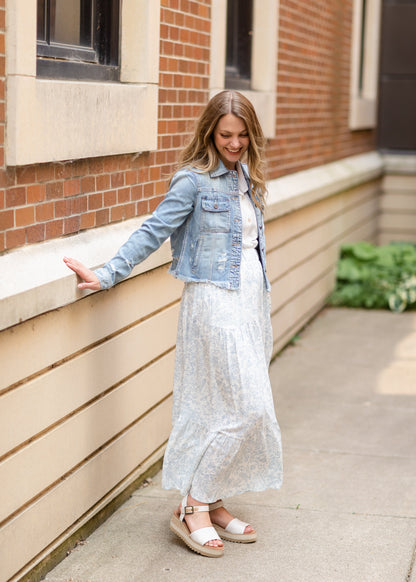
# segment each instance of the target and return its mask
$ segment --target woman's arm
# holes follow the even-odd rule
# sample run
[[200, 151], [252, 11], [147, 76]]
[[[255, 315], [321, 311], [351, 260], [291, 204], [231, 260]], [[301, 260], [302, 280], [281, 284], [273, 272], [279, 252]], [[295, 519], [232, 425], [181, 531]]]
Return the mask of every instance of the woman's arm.
[[181, 226], [193, 209], [197, 188], [188, 170], [181, 170], [175, 174], [171, 182], [169, 190], [164, 199], [149, 218], [129, 238], [120, 248], [115, 256], [102, 267], [94, 271], [90, 270], [81, 263], [73, 259], [64, 259], [67, 266], [76, 272], [85, 281], [77, 286], [82, 289], [91, 289], [95, 290], [109, 288], [128, 276], [134, 267], [159, 248], [162, 244], [177, 228]]

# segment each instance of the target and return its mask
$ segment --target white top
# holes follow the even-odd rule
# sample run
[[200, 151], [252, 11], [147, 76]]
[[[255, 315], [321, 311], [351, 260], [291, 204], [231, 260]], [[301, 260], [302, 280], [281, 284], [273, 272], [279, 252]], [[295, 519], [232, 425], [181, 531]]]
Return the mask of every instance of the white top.
[[240, 203], [242, 219], [242, 248], [256, 248], [258, 243], [257, 232], [257, 222], [255, 213], [248, 191], [248, 186], [240, 165], [238, 162], [237, 167], [239, 186]]

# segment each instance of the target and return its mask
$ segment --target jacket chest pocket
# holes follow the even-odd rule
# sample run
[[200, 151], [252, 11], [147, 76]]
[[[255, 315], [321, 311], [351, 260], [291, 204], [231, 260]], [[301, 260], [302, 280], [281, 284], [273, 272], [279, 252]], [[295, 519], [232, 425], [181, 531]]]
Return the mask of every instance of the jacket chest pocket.
[[201, 199], [201, 230], [211, 232], [230, 232], [231, 216], [231, 209], [230, 198], [213, 194], [211, 195], [204, 195]]

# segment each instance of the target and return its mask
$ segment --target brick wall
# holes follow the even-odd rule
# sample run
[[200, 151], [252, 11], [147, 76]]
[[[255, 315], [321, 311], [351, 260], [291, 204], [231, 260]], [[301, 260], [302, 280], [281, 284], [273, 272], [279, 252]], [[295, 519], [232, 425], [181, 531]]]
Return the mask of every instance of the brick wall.
[[348, 127], [350, 80], [350, 64], [352, 25], [352, 0], [310, 0], [303, 2], [296, 0], [280, 0], [280, 25], [279, 29], [276, 139], [270, 142], [268, 153], [269, 176], [273, 178], [370, 150], [375, 148], [374, 131], [350, 131]]
[[[0, 152], [0, 251], [76, 233], [82, 230], [111, 223], [153, 211], [166, 191], [167, 177], [172, 171], [178, 153], [208, 97], [209, 86], [210, 0], [161, 0], [160, 86], [159, 99], [158, 151], [149, 153], [95, 158], [5, 169], [2, 146]], [[350, 45], [351, 32], [352, 0], [311, 0], [307, 3], [290, 0], [280, 0], [279, 62], [278, 67], [277, 137], [270, 142], [268, 152], [269, 178], [272, 178], [374, 148], [373, 132], [349, 132], [348, 127]], [[5, 17], [4, 0], [0, 0], [0, 145], [4, 143], [4, 39]]]
[[[160, 84], [159, 98], [158, 152], [87, 159], [5, 169], [2, 156], [0, 164], [0, 251], [76, 233], [82, 230], [115, 222], [153, 211], [162, 198], [167, 186], [166, 178], [172, 172], [178, 149], [182, 146], [193, 121], [199, 114], [208, 97], [210, 12], [209, 1], [173, 0], [162, 0], [161, 17]], [[4, 0], [2, 0], [0, 48], [0, 97], [2, 109], [0, 113], [1, 130], [4, 131]]]

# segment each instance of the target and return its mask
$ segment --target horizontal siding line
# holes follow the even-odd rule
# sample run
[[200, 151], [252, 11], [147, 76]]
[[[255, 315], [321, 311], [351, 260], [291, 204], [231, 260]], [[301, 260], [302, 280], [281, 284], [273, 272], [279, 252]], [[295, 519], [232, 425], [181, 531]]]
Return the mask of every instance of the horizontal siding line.
[[316, 303], [305, 313], [292, 324], [273, 344], [273, 350], [277, 347], [277, 351], [274, 355], [272, 359], [276, 358], [289, 342], [292, 337], [294, 333], [297, 333], [303, 329], [310, 322], [312, 317], [320, 311], [326, 305], [327, 298], [321, 299]]
[[276, 310], [271, 313], [271, 317], [275, 316], [294, 300], [301, 296], [313, 286], [320, 281], [330, 274], [335, 268], [337, 264], [332, 264], [331, 266], [325, 269], [321, 272], [306, 285], [300, 289], [294, 294], [285, 302], [279, 306]]
[[412, 208], [390, 208], [382, 207], [381, 210], [380, 215], [386, 216], [390, 215], [394, 215], [398, 216], [412, 214], [416, 215], [416, 210]]
[[406, 234], [415, 234], [416, 236], [416, 227], [412, 229], [410, 228], [407, 229], [403, 228], [383, 227], [379, 230], [380, 234], [386, 233], [389, 234], [401, 233]]
[[[41, 431], [33, 435], [10, 450], [2, 456], [0, 456], [0, 463], [15, 454], [28, 445], [38, 440], [83, 410], [91, 406], [96, 402], [103, 398], [116, 389], [154, 364], [175, 350], [175, 346], [160, 354], [145, 364], [117, 382], [102, 392], [80, 406], [72, 410], [72, 411], [46, 427]], [[145, 414], [146, 414], [152, 409], [148, 409]]]
[[357, 223], [355, 223], [353, 227], [347, 229], [310, 254], [304, 256], [302, 260], [294, 264], [286, 270], [281, 272], [278, 276], [270, 281], [271, 284], [277, 283], [281, 279], [289, 273], [299, 267], [307, 263], [316, 257], [323, 252], [334, 246], [340, 246], [342, 240], [351, 233], [363, 226], [367, 223], [371, 224], [370, 223], [376, 220], [378, 214], [373, 214]]
[[171, 392], [152, 406], [144, 413], [106, 441], [83, 459], [62, 475], [47, 487], [28, 500], [21, 506], [11, 513], [7, 518], [0, 522], [0, 529], [29, 507], [35, 503], [61, 482], [67, 479], [72, 474], [86, 464], [101, 452], [110, 446], [115, 441], [121, 437], [133, 427], [144, 419], [149, 414], [172, 397], [172, 392]]
[[[305, 234], [311, 233], [318, 228], [327, 224], [340, 216], [345, 214], [346, 211], [352, 210], [360, 207], [372, 200], [376, 201], [378, 200], [378, 196], [377, 192], [372, 191], [358, 201], [351, 204], [347, 204], [341, 209], [330, 215], [325, 219], [316, 223], [308, 228], [286, 239], [281, 243], [273, 247], [267, 247], [267, 252], [271, 252], [283, 247], [287, 244], [299, 238]], [[336, 196], [343, 194], [345, 192], [339, 192]], [[321, 203], [320, 200], [312, 205]], [[284, 217], [279, 217], [275, 220], [278, 220]], [[304, 209], [304, 207], [296, 212], [298, 212]], [[379, 213], [377, 210], [377, 216]]]
[[[167, 440], [152, 453], [139, 463], [135, 469], [134, 469], [109, 491], [87, 511], [50, 543], [39, 553], [35, 556], [20, 570], [8, 581], [11, 582], [19, 582], [23, 576], [31, 572], [33, 568], [45, 560], [49, 559], [50, 555], [100, 512], [105, 510], [109, 503], [118, 497], [123, 497], [125, 490], [133, 485], [136, 480], [150, 468], [145, 466], [151, 461], [151, 465], [158, 460], [162, 458], [167, 442]], [[110, 513], [110, 515], [127, 500], [123, 499]], [[101, 524], [110, 516], [107, 514], [100, 521]], [[89, 529], [85, 535], [89, 535], [93, 532]], [[93, 530], [97, 529], [94, 526]]]
[[[313, 285], [330, 273], [335, 268], [336, 268], [336, 262], [322, 272], [305, 286], [300, 289], [297, 293], [293, 295], [285, 302], [279, 306], [280, 307], [271, 313], [272, 317], [281, 311], [286, 306], [306, 291]], [[368, 222], [370, 224], [372, 220], [365, 220], [360, 223], [356, 224], [353, 228], [349, 229], [336, 239], [340, 241], [356, 230], [358, 230]], [[333, 243], [330, 243], [318, 252], [310, 256], [309, 259], [306, 259], [284, 273], [286, 275], [296, 268], [308, 262], [311, 257], [312, 259], [330, 248]], [[376, 228], [372, 233], [371, 237], [376, 237], [377, 233]], [[278, 282], [281, 277], [279, 276], [278, 278], [272, 281], [272, 285]]]
[[90, 351], [134, 327], [135, 327], [179, 303], [180, 303], [180, 298], [179, 298], [140, 318], [105, 336], [99, 340], [91, 343], [65, 357], [60, 359], [30, 375], [21, 379], [0, 391], [0, 405], [1, 403], [1, 396], [13, 390], [17, 389], [24, 384], [48, 372], [53, 369], [57, 368], [66, 363]]

